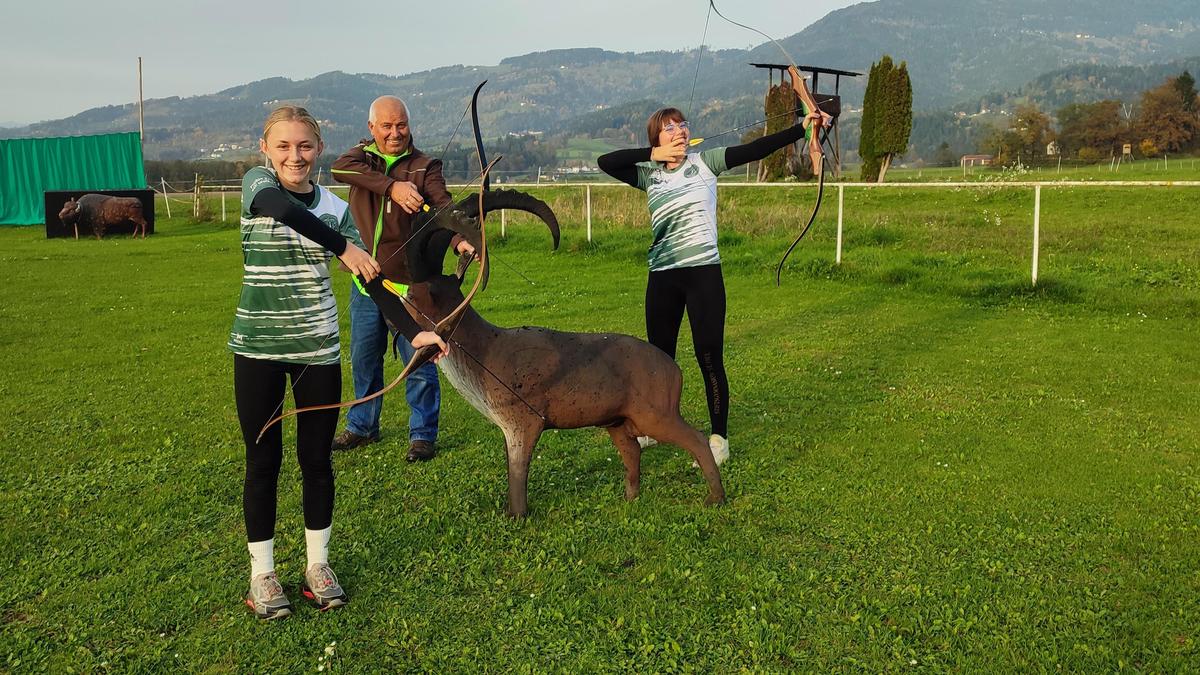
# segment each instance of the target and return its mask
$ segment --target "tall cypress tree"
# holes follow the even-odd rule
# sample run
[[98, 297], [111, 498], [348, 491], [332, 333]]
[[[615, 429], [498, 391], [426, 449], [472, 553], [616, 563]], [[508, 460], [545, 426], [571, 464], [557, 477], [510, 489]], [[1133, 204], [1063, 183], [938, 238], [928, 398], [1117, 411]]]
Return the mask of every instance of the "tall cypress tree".
[[880, 157], [879, 183], [884, 181], [887, 171], [896, 156], [902, 156], [906, 152], [912, 127], [912, 93], [911, 82], [907, 72], [906, 62], [901, 62], [900, 66], [889, 71], [883, 82], [880, 110], [875, 128], [876, 141], [874, 150]]
[[883, 63], [872, 63], [869, 73], [868, 82], [864, 96], [862, 118], [860, 129], [859, 153], [862, 160], [860, 179], [866, 182], [873, 182], [878, 178], [879, 164], [876, 148], [876, 130], [877, 126], [881, 84], [880, 73]]

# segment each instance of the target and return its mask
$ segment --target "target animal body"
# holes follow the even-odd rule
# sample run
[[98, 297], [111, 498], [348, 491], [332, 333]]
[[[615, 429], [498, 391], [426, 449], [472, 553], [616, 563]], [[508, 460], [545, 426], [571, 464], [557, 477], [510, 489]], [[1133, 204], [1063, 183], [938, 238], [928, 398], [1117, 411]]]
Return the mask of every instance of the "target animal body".
[[66, 202], [59, 214], [59, 218], [62, 223], [73, 227], [76, 240], [79, 238], [79, 226], [90, 227], [97, 240], [101, 238], [107, 228], [126, 222], [131, 222], [134, 226], [133, 236], [137, 237], [139, 230], [143, 239], [146, 235], [147, 222], [143, 215], [142, 200], [132, 197], [119, 197], [92, 193], [83, 195], [77, 200], [71, 199]]
[[[678, 364], [656, 347], [631, 336], [616, 334], [568, 333], [537, 327], [503, 328], [493, 325], [468, 307], [453, 335], [455, 345], [439, 365], [452, 385], [476, 409], [500, 428], [505, 436], [508, 482], [508, 514], [517, 518], [527, 513], [527, 490], [529, 466], [539, 437], [545, 429], [606, 428], [625, 466], [625, 497], [632, 500], [639, 494], [641, 449], [636, 438], [644, 434], [686, 450], [700, 467], [710, 490], [705, 504], [721, 503], [725, 496], [718, 468], [704, 435], [686, 423], [678, 411], [683, 379]], [[439, 275], [426, 282], [411, 285], [407, 296], [417, 311], [410, 312], [419, 323], [439, 320], [462, 302], [461, 277]]]

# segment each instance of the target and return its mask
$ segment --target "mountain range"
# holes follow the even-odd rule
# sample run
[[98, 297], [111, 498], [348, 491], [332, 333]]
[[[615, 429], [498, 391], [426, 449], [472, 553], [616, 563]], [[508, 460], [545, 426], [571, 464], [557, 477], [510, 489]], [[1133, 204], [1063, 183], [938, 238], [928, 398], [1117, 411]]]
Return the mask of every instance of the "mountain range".
[[[494, 66], [454, 65], [403, 75], [330, 73], [299, 81], [277, 77], [252, 82], [211, 94], [146, 100], [145, 109], [147, 158], [191, 158], [232, 146], [251, 147], [267, 111], [279, 102], [299, 102], [319, 117], [330, 147], [346, 147], [365, 134], [366, 111], [374, 98], [385, 93], [401, 94], [409, 103], [419, 143], [428, 149], [446, 141], [458, 124], [471, 90], [483, 79], [489, 80], [480, 101], [481, 124], [489, 137], [524, 131], [594, 133], [599, 129], [637, 129], [648, 111], [669, 103], [682, 108], [701, 128], [728, 129], [759, 119], [768, 76], [747, 64], [787, 62], [777, 45], [767, 42], [748, 50], [703, 50], [620, 53], [593, 48], [544, 51], [506, 58]], [[799, 63], [863, 72], [884, 53], [908, 64], [916, 110], [973, 112], [1019, 96], [1053, 99], [1050, 111], [1065, 102], [1127, 95], [1158, 83], [1154, 80], [1200, 52], [1200, 1], [1184, 0], [877, 0], [834, 11], [780, 42]], [[0, 131], [2, 137], [84, 134], [137, 129], [136, 107], [128, 104], [94, 108], [66, 118]], [[843, 107], [859, 106], [866, 77], [840, 79]], [[820, 91], [832, 90], [831, 76], [819, 79]]]

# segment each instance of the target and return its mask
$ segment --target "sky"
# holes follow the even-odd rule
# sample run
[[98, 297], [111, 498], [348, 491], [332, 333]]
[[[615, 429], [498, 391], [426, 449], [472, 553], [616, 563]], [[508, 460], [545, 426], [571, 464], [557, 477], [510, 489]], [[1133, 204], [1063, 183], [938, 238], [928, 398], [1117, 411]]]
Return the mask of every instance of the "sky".
[[[170, 2], [70, 0], [21, 0], [4, 8], [0, 32], [0, 127], [66, 117], [93, 107], [132, 102], [137, 98], [137, 58], [142, 56], [145, 99], [206, 94], [270, 76], [304, 79], [333, 70], [399, 75], [454, 64], [495, 65], [503, 58], [552, 49], [594, 47], [617, 51], [687, 50], [702, 43], [708, 0], [682, 0], [660, 3], [626, 0], [490, 0], [458, 0], [452, 3], [344, 0], [325, 3], [263, 0]], [[753, 26], [779, 39], [795, 34], [831, 11], [854, 4], [859, 0], [721, 0], [716, 6], [731, 19]], [[727, 23], [713, 13], [703, 42], [711, 48], [744, 48], [765, 42], [760, 36]], [[451, 15], [434, 15], [442, 7], [453, 7]]]

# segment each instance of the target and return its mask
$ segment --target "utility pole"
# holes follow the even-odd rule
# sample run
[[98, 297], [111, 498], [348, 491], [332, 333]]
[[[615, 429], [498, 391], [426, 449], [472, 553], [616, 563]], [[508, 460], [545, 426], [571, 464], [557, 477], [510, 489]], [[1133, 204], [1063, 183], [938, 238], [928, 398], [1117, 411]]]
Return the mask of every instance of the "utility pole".
[[139, 140], [144, 150], [144, 109], [143, 92], [142, 69], [142, 57], [138, 56], [138, 108], [139, 130]]

